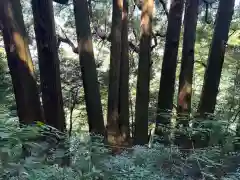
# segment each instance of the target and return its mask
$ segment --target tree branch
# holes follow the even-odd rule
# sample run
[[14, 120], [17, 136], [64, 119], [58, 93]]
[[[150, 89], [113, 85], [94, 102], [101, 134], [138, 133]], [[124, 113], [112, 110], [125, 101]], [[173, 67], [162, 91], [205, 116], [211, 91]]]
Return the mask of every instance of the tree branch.
[[[108, 35], [104, 32], [103, 32], [99, 29], [95, 27], [94, 29], [95, 31], [93, 34], [97, 35], [102, 41], [107, 40], [109, 42], [111, 42], [111, 35]], [[128, 44], [129, 42], [129, 46], [134, 52], [138, 53], [140, 52], [139, 47], [140, 46], [135, 45], [133, 42], [129, 41]]]
[[59, 34], [58, 36], [58, 40], [57, 45], [58, 49], [61, 43], [65, 43], [69, 45], [72, 49], [73, 52], [77, 54], [79, 53], [78, 50], [78, 49], [71, 40], [67, 37], [65, 37], [65, 38], [60, 36]]
[[162, 6], [166, 16], [168, 17], [169, 15], [167, 8], [166, 2], [163, 1], [165, 0], [159, 0], [159, 2], [160, 2]]
[[57, 37], [57, 47], [58, 49], [61, 43], [65, 43], [69, 45], [72, 49], [73, 52], [77, 54], [79, 54], [78, 50], [78, 46], [75, 46], [73, 42], [69, 39], [64, 30], [60, 27], [60, 28], [63, 33], [65, 37], [63, 37], [59, 35], [57, 35], [58, 39]]

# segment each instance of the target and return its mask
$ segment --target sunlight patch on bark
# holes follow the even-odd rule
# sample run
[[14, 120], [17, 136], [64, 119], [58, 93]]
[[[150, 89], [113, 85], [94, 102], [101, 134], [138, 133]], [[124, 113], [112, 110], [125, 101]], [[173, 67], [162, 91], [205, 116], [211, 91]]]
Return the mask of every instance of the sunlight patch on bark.
[[123, 8], [123, 0], [117, 0], [118, 7], [119, 7], [121, 11]]
[[93, 54], [93, 47], [91, 38], [90, 38], [86, 40], [80, 40], [79, 47], [79, 52], [86, 52], [90, 54]]
[[186, 97], [189, 95], [191, 95], [192, 91], [192, 84], [190, 84], [190, 83], [186, 81], [184, 85], [181, 89], [179, 93], [179, 97], [178, 102], [181, 107], [182, 105], [182, 108], [187, 109], [188, 109], [188, 105], [186, 101]]
[[141, 25], [142, 33], [146, 35], [151, 35], [151, 29], [150, 31], [151, 27], [150, 29], [151, 24], [150, 23], [152, 16], [154, 4], [153, 0], [144, 0], [144, 2], [142, 10], [141, 21]]
[[126, 20], [127, 19], [127, 15], [128, 15], [126, 11], [124, 10], [122, 13], [122, 20]]
[[28, 45], [24, 39], [20, 34], [21, 33], [15, 32], [14, 31], [13, 36], [14, 43], [16, 47], [16, 51], [19, 57], [26, 65], [29, 69], [29, 70], [32, 74], [34, 70], [33, 65], [30, 54], [28, 50]]

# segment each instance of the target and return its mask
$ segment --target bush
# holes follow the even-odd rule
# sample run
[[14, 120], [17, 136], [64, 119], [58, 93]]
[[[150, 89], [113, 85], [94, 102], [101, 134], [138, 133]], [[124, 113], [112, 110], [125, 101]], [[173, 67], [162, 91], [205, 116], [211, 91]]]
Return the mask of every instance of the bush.
[[[155, 180], [168, 180], [172, 179], [176, 180], [207, 179], [221, 179], [226, 180], [231, 179], [239, 179], [240, 175], [239, 170], [237, 170], [240, 157], [238, 153], [231, 153], [219, 145], [200, 149], [188, 149], [187, 153], [176, 146], [170, 146], [166, 147], [155, 142], [151, 148], [144, 146], [135, 146], [131, 148], [126, 148], [122, 154], [116, 155], [109, 154], [109, 148], [102, 141], [102, 137], [94, 137], [94, 140], [91, 139], [88, 133], [83, 132], [76, 134], [65, 142], [70, 148], [68, 150], [56, 143], [55, 147], [52, 146], [53, 142], [50, 138], [55, 137], [61, 139], [62, 134], [54, 130], [47, 130], [49, 127], [45, 125], [19, 128], [17, 123], [10, 121], [0, 121], [0, 179], [9, 180], [19, 179], [24, 180], [57, 180], [61, 179], [66, 180], [74, 180], [78, 179], [87, 180], [95, 179], [112, 180], [129, 180], [133, 179], [140, 180], [144, 179]], [[62, 166], [59, 160], [71, 156], [71, 164], [68, 166]], [[23, 150], [23, 147], [28, 149], [30, 154], [26, 155]], [[45, 137], [44, 142], [41, 138]]]

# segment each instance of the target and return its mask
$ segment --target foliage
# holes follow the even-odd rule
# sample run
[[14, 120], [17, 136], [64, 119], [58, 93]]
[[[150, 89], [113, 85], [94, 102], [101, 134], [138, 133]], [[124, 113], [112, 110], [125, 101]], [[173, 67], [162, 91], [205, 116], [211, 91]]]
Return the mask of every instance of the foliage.
[[[107, 179], [111, 180], [148, 179], [158, 180], [183, 179], [193, 179], [200, 178], [219, 179], [223, 177], [224, 180], [229, 178], [236, 179], [240, 176], [236, 164], [240, 157], [238, 153], [233, 153], [231, 149], [225, 149], [220, 146], [215, 146], [199, 149], [189, 149], [186, 151], [175, 146], [171, 146], [167, 147], [161, 144], [155, 143], [151, 148], [144, 146], [135, 146], [131, 148], [126, 148], [121, 154], [111, 155], [109, 147], [103, 144], [101, 137], [94, 137], [90, 138], [89, 134], [85, 132], [77, 133], [72, 136], [70, 142], [70, 149], [69, 153], [64, 153], [61, 148], [56, 148], [52, 149], [51, 143], [35, 141], [45, 133], [49, 139], [49, 133], [62, 136], [58, 132], [54, 131], [50, 132], [46, 129], [50, 128], [43, 124], [37, 123], [35, 126], [19, 128], [17, 123], [15, 123], [10, 120], [0, 120], [0, 127], [0, 179], [30, 179], [44, 180], [51, 179], [66, 179], [70, 180], [77, 179]], [[72, 162], [69, 166], [62, 166], [58, 165], [59, 159], [70, 154]], [[22, 149], [23, 145], [31, 150], [31, 155], [24, 158]], [[227, 137], [231, 145], [231, 135], [220, 134], [219, 136], [223, 136]]]

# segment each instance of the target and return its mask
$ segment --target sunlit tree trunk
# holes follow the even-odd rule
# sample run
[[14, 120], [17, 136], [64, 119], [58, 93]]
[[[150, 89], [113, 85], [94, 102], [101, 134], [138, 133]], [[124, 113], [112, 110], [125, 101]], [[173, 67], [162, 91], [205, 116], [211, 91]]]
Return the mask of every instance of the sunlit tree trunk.
[[65, 120], [63, 106], [60, 77], [59, 63], [59, 59], [57, 49], [57, 41], [56, 37], [53, 10], [52, 0], [32, 0], [32, 7], [34, 19], [34, 26], [36, 38], [38, 54], [39, 62], [40, 76], [42, 95], [44, 112], [45, 114], [46, 123], [56, 128], [61, 131], [65, 131], [66, 126], [65, 124]]
[[108, 142], [111, 144], [118, 144], [121, 140], [120, 141], [119, 119], [119, 92], [120, 72], [121, 50], [121, 34], [122, 8], [123, 4], [122, 0], [113, 0], [112, 18], [111, 37], [111, 47], [110, 49], [111, 53], [110, 62], [109, 81], [108, 102], [107, 128], [107, 134]]
[[79, 54], [82, 76], [84, 89], [86, 106], [88, 117], [89, 130], [91, 133], [95, 133], [99, 134], [104, 135], [104, 128], [105, 130], [104, 124], [102, 108], [98, 80], [96, 66], [94, 56], [92, 40], [91, 34], [90, 23], [89, 17], [88, 4], [87, 0], [74, 0], [74, 7], [75, 19], [76, 29], [78, 41]]
[[226, 46], [228, 39], [228, 35], [234, 9], [235, 0], [220, 0], [217, 14], [215, 24], [214, 32], [210, 49], [209, 54], [207, 67], [205, 72], [204, 81], [201, 97], [198, 109], [198, 112], [201, 117], [203, 117], [208, 114], [213, 114], [215, 109], [216, 101], [216, 97], [217, 97], [220, 80], [223, 62], [224, 62], [224, 57]]
[[130, 136], [129, 117], [129, 57], [128, 36], [128, 0], [123, 0], [123, 5], [122, 22], [121, 43], [121, 53], [120, 72], [120, 76], [119, 97], [119, 122], [121, 134], [123, 141], [127, 142], [128, 141]]
[[30, 53], [27, 40], [27, 36], [24, 24], [22, 12], [22, 8], [19, 0], [0, 0], [0, 18], [1, 28], [3, 35], [4, 42], [11, 76], [12, 80], [15, 97], [17, 108], [17, 112], [19, 119], [20, 123], [29, 124], [34, 122], [32, 121], [41, 121], [42, 119], [40, 100], [35, 77], [33, 64]]
[[196, 35], [196, 30], [198, 15], [199, 0], [187, 0], [186, 3], [185, 7], [184, 24], [184, 32], [183, 43], [182, 58], [180, 74], [179, 81], [178, 104], [177, 108], [177, 112], [179, 117], [178, 119], [178, 123], [187, 126], [188, 124], [189, 115], [191, 111], [191, 107], [192, 85], [193, 72], [194, 64], [194, 51]]
[[139, 60], [138, 73], [137, 84], [136, 107], [135, 126], [134, 143], [137, 144], [146, 144], [148, 141], [148, 116], [149, 94], [150, 75], [151, 53], [151, 48], [152, 26], [152, 16], [154, 4], [154, 0], [144, 0], [142, 5], [141, 24], [141, 32], [140, 47]]
[[161, 133], [159, 125], [168, 125], [170, 124], [171, 114], [173, 106], [173, 100], [175, 85], [175, 80], [178, 51], [180, 35], [182, 21], [182, 17], [184, 4], [184, 0], [172, 0], [169, 12], [166, 38], [164, 54], [163, 59], [161, 75], [160, 84], [159, 94], [158, 98], [157, 115], [156, 124], [157, 122], [157, 129], [156, 133], [160, 135]]

